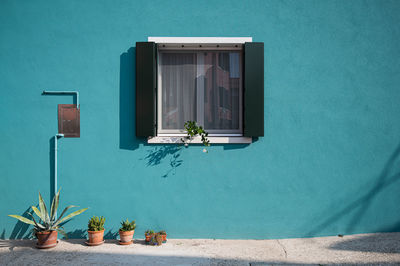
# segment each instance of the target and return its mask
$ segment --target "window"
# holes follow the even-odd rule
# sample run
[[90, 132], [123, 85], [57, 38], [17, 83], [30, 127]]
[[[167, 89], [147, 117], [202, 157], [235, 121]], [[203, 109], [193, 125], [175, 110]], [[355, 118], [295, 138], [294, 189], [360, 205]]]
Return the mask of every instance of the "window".
[[140, 42], [136, 44], [136, 136], [150, 137], [149, 143], [168, 142], [176, 142], [184, 133], [184, 123], [190, 120], [195, 121], [204, 127], [209, 133], [211, 143], [250, 143], [252, 137], [263, 136], [263, 115], [264, 111], [263, 86], [263, 43], [252, 43], [250, 38], [193, 38], [149, 37], [149, 42]]
[[232, 135], [241, 136], [243, 132], [242, 121], [242, 49], [231, 47], [225, 49], [217, 50], [212, 46], [196, 49], [189, 49], [165, 48], [158, 46], [158, 70], [157, 93], [158, 109], [157, 133], [162, 134], [175, 134], [184, 133], [184, 123], [189, 120], [194, 121], [203, 126], [210, 135]]

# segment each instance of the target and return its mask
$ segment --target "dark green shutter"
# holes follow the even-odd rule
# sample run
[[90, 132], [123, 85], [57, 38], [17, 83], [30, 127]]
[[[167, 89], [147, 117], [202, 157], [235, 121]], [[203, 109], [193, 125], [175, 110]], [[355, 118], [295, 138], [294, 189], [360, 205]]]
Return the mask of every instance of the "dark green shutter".
[[264, 43], [254, 42], [250, 42], [244, 44], [244, 111], [244, 136], [249, 137], [255, 137], [264, 136]]
[[156, 58], [157, 50], [155, 42], [137, 42], [136, 45], [136, 136], [141, 137], [156, 136], [156, 97], [157, 67]]

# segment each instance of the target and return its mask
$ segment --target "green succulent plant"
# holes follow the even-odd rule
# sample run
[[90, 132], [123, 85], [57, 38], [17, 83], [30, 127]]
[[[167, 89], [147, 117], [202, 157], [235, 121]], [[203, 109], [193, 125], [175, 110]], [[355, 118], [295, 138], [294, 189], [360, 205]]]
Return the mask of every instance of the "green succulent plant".
[[161, 235], [166, 235], [166, 231], [164, 230], [162, 230], [157, 233]]
[[156, 233], [152, 230], [149, 229], [145, 231], [145, 235], [151, 235]]
[[94, 216], [89, 220], [88, 225], [88, 230], [91, 231], [100, 231], [104, 230], [105, 218], [103, 216], [97, 217], [99, 216]]
[[30, 212], [26, 213], [31, 216], [33, 220], [30, 220], [22, 216], [18, 215], [7, 215], [14, 218], [15, 218], [24, 223], [29, 224], [34, 226], [33, 231], [35, 232], [52, 231], [56, 231], [62, 234], [67, 237], [65, 232], [60, 225], [70, 219], [82, 213], [88, 209], [88, 208], [81, 209], [73, 212], [63, 218], [62, 218], [68, 209], [78, 206], [70, 205], [66, 207], [57, 219], [56, 214], [59, 204], [60, 194], [60, 189], [53, 198], [49, 215], [47, 208], [43, 199], [39, 191], [39, 209], [34, 206], [30, 206], [34, 212], [39, 218], [38, 222]]
[[121, 228], [118, 230], [123, 231], [131, 231], [135, 229], [136, 228], [136, 224], [134, 219], [131, 223], [127, 218], [126, 221], [122, 221], [121, 224]]
[[210, 146], [210, 142], [208, 138], [208, 132], [205, 131], [202, 127], [203, 126], [198, 126], [196, 122], [194, 121], [187, 121], [186, 123], [185, 121], [184, 127], [188, 135], [183, 138], [181, 138], [181, 140], [185, 145], [186, 147], [188, 144], [188, 142], [198, 135], [199, 136], [201, 137], [201, 140], [204, 146]]

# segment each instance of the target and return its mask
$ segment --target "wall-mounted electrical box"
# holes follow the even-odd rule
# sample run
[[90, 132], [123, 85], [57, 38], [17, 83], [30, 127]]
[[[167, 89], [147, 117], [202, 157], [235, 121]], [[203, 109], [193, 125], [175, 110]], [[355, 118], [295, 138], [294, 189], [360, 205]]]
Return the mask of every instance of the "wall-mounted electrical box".
[[68, 138], [69, 137], [75, 137], [79, 138], [80, 136], [80, 109], [78, 109], [76, 104], [59, 104], [58, 107], [58, 133], [60, 134], [64, 134], [64, 137]]

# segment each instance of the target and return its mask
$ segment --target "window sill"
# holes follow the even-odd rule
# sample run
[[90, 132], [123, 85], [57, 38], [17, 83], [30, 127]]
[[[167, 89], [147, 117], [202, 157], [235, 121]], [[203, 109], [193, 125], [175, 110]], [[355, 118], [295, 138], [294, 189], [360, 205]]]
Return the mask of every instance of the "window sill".
[[[224, 137], [220, 136], [222, 137], [208, 137], [209, 140], [211, 145], [214, 144], [248, 144], [252, 143], [252, 138], [250, 137]], [[171, 136], [157, 136], [155, 137], [149, 137], [147, 142], [150, 144], [182, 144], [181, 137], [175, 136], [177, 137]], [[202, 144], [201, 139], [200, 137], [195, 137], [194, 139], [188, 142], [188, 143], [193, 144]]]

